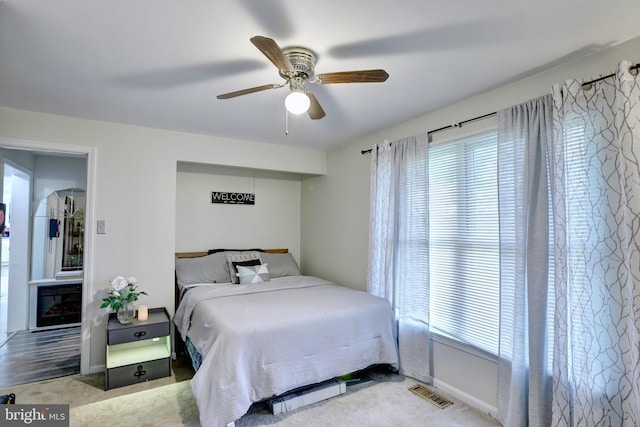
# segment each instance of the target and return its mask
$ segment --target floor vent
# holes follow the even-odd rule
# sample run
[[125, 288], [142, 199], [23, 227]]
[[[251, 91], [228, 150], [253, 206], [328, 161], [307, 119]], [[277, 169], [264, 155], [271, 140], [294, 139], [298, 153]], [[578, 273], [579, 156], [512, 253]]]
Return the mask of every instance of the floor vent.
[[410, 391], [433, 404], [439, 408], [443, 409], [453, 404], [453, 402], [434, 392], [422, 385], [418, 384], [409, 388]]

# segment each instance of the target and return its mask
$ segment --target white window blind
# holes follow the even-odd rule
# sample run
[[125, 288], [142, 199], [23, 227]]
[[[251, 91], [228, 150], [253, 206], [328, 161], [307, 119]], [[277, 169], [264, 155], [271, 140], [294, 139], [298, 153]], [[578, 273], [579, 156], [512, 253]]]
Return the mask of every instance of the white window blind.
[[498, 353], [499, 323], [499, 235], [497, 173], [497, 132], [493, 130], [454, 141], [429, 145], [429, 256], [430, 286], [430, 322], [432, 330], [458, 341], [494, 354]]

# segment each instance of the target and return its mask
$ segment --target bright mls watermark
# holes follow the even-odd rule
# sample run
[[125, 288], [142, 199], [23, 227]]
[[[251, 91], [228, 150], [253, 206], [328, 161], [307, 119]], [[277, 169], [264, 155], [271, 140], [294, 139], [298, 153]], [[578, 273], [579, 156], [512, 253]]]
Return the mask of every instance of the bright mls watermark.
[[14, 404], [12, 405], [0, 405], [0, 425], [5, 426], [26, 426], [59, 427], [69, 427], [69, 404], [63, 404], [40, 405], [22, 404]]

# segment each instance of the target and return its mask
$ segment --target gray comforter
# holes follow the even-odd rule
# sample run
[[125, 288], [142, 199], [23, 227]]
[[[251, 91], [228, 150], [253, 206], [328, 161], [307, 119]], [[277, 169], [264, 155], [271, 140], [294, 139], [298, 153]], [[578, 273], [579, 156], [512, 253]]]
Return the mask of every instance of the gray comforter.
[[186, 292], [173, 320], [183, 339], [189, 338], [203, 357], [202, 363], [190, 384], [199, 409], [202, 426], [224, 426], [244, 415], [252, 403], [282, 394], [295, 388], [319, 382], [362, 369], [375, 364], [390, 364], [397, 369], [398, 359], [394, 315], [388, 302], [384, 299], [309, 276], [288, 276], [253, 285], [211, 284], [193, 287]]

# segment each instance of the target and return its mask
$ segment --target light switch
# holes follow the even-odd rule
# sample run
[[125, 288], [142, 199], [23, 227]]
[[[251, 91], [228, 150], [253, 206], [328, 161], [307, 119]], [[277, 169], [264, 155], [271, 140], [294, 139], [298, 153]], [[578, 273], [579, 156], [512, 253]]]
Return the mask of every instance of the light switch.
[[106, 224], [105, 220], [98, 220], [97, 223], [97, 234], [106, 234]]

